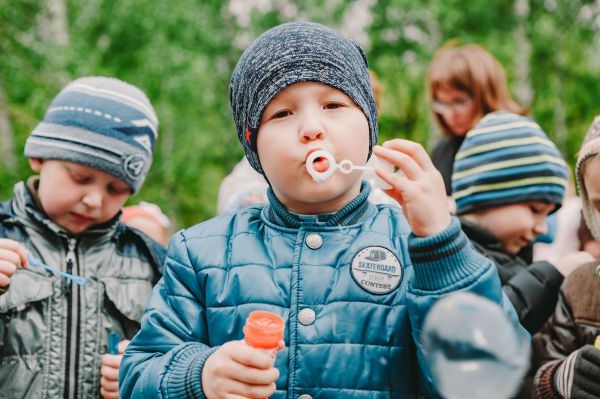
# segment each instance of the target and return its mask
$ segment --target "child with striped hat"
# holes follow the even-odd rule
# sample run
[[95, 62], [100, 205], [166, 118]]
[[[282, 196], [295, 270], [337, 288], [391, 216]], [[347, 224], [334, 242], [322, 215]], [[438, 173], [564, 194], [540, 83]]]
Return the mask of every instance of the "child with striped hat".
[[478, 250], [493, 260], [497, 267], [504, 291], [515, 307], [522, 325], [531, 333], [538, 332], [553, 311], [557, 302], [559, 289], [564, 277], [577, 267], [591, 259], [587, 253], [579, 252], [565, 256], [554, 264], [544, 261], [529, 264], [517, 255], [521, 250], [547, 231], [546, 217], [561, 207], [567, 182], [567, 172], [566, 165], [559, 151], [538, 124], [526, 117], [505, 111], [489, 113], [468, 133], [455, 158], [452, 180], [453, 197], [456, 202], [456, 212], [460, 219], [463, 230]]

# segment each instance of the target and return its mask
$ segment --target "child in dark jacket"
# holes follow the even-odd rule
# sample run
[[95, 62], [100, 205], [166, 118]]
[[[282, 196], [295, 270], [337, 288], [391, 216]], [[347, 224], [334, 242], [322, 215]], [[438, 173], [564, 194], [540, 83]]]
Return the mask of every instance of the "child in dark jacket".
[[[400, 138], [377, 146], [377, 113], [369, 80], [366, 57], [359, 46], [335, 30], [313, 23], [287, 23], [267, 31], [245, 50], [234, 70], [230, 85], [230, 99], [239, 139], [252, 166], [269, 180], [268, 204], [254, 206], [213, 219], [176, 234], [170, 241], [164, 276], [152, 293], [140, 330], [125, 353], [120, 372], [121, 396], [130, 398], [317, 397], [407, 398], [436, 394], [419, 340], [424, 318], [436, 298], [459, 289], [483, 295], [502, 306], [522, 334], [528, 335], [518, 324], [513, 307], [503, 295], [494, 265], [474, 250], [449, 212], [443, 181], [422, 146]], [[270, 310], [286, 320], [285, 345], [274, 358], [241, 342], [243, 324], [251, 310]], [[400, 168], [404, 175], [378, 170], [378, 174], [393, 187], [387, 192], [403, 206], [375, 205], [367, 201], [370, 189], [357, 172], [345, 174], [330, 168], [344, 160], [364, 166], [372, 152]], [[330, 178], [321, 176], [332, 170]]]
[[[567, 278], [562, 286], [558, 304], [543, 336], [545, 340], [544, 363], [537, 372], [535, 380], [537, 396], [542, 399], [563, 398], [600, 398], [600, 343], [594, 345], [600, 335], [600, 278], [598, 260], [578, 268]], [[586, 136], [579, 152], [576, 169], [576, 174], [585, 220], [595, 240], [600, 241], [600, 229], [598, 221], [600, 214], [600, 135], [600, 115], [594, 121]]]
[[146, 301], [154, 284], [158, 281], [165, 250], [151, 239], [119, 222], [121, 207], [128, 197], [139, 189], [150, 167], [158, 122], [150, 102], [138, 88], [116, 79], [100, 77], [87, 77], [75, 80], [65, 87], [52, 102], [43, 120], [31, 133], [25, 145], [25, 153], [36, 176], [15, 185], [13, 199], [0, 205], [0, 396], [11, 398], [116, 398], [118, 394], [118, 368], [125, 346], [137, 331]]
[[593, 258], [583, 251], [567, 255], [554, 264], [544, 261], [529, 264], [517, 255], [523, 248], [534, 241], [537, 235], [547, 232], [546, 216], [561, 207], [567, 182], [567, 172], [566, 165], [559, 151], [537, 124], [526, 117], [505, 111], [489, 113], [468, 133], [456, 156], [452, 181], [457, 213], [460, 217], [462, 229], [477, 249], [495, 263], [505, 292], [517, 311], [522, 325], [532, 334], [540, 330], [552, 313], [557, 302], [559, 289], [564, 277], [578, 266]]

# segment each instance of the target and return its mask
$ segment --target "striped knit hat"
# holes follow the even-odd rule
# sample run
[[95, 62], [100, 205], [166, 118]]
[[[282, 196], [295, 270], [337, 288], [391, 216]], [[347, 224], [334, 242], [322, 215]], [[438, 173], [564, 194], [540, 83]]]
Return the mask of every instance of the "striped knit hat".
[[583, 175], [585, 162], [600, 154], [600, 114], [594, 120], [586, 135], [581, 148], [579, 151], [576, 167], [576, 176], [579, 192], [582, 200], [583, 214], [587, 224], [595, 240], [600, 242], [600, 229], [597, 221], [594, 215], [594, 208], [589, 199], [585, 187]]
[[261, 35], [244, 51], [233, 72], [230, 84], [230, 101], [239, 139], [243, 146], [250, 165], [259, 172], [263, 173], [257, 153], [256, 145], [259, 123], [264, 110], [268, 104], [280, 91], [294, 83], [312, 81], [329, 85], [340, 90], [350, 97], [361, 109], [368, 120], [370, 133], [370, 146], [369, 153], [377, 142], [378, 133], [377, 124], [377, 109], [370, 83], [368, 71], [367, 59], [362, 49], [354, 42], [335, 30], [319, 24], [306, 22], [291, 22], [274, 27]]
[[455, 158], [452, 180], [453, 197], [456, 202], [456, 213], [460, 215], [488, 207], [535, 201], [557, 204], [557, 210], [562, 203], [567, 183], [567, 172], [566, 165], [559, 151], [538, 125], [527, 117], [504, 111], [487, 114], [466, 136]]
[[43, 119], [32, 132], [26, 142], [24, 153], [26, 157], [70, 161], [95, 168], [115, 176], [128, 184], [134, 193], [140, 188], [151, 165], [153, 149], [157, 138], [158, 120], [152, 105], [144, 93], [136, 87], [117, 79], [104, 77], [84, 77], [71, 82], [53, 100]]

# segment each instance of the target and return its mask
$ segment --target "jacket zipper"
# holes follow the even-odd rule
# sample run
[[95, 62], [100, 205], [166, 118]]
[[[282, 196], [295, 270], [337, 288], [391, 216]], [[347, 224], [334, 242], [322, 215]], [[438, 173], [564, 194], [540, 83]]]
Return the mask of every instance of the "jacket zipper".
[[[64, 390], [64, 395], [65, 399], [73, 399], [77, 397], [78, 366], [79, 350], [78, 352], [79, 332], [79, 285], [74, 283], [70, 280], [65, 280], [66, 287], [67, 307], [66, 364], [66, 376]], [[78, 266], [75, 249], [78, 241], [74, 238], [68, 238], [68, 251], [66, 257], [67, 269], [67, 273], [78, 275]]]

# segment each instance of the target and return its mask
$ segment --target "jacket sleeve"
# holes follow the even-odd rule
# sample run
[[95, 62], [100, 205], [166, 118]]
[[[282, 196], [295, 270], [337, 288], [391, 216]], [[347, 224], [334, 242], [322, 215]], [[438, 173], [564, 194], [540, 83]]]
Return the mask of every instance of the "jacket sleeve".
[[143, 317], [141, 329], [128, 346], [122, 359], [119, 376], [120, 386], [120, 397], [133, 398], [171, 398], [188, 397], [205, 398], [200, 381], [205, 361], [217, 348], [209, 348], [204, 297], [204, 291], [189, 258], [184, 233], [180, 232], [171, 239], [168, 253], [165, 263], [163, 277], [154, 288]]
[[413, 266], [414, 278], [410, 285], [408, 295], [408, 307], [413, 337], [417, 350], [417, 358], [427, 396], [437, 396], [429, 369], [425, 360], [423, 349], [420, 338], [425, 318], [429, 310], [438, 298], [446, 294], [456, 291], [467, 291], [486, 298], [500, 305], [503, 310], [514, 324], [519, 333], [528, 338], [529, 334], [520, 324], [514, 308], [508, 299], [503, 293], [497, 271], [493, 263], [474, 249], [467, 237], [462, 231], [457, 218], [452, 218], [451, 225], [445, 230], [435, 236], [425, 237], [417, 237], [412, 234], [409, 238], [409, 252]]
[[544, 261], [534, 263], [515, 275], [503, 285], [503, 289], [515, 308], [522, 324], [531, 334], [537, 333], [552, 314], [556, 305], [560, 288], [563, 278], [559, 271], [550, 263]]

